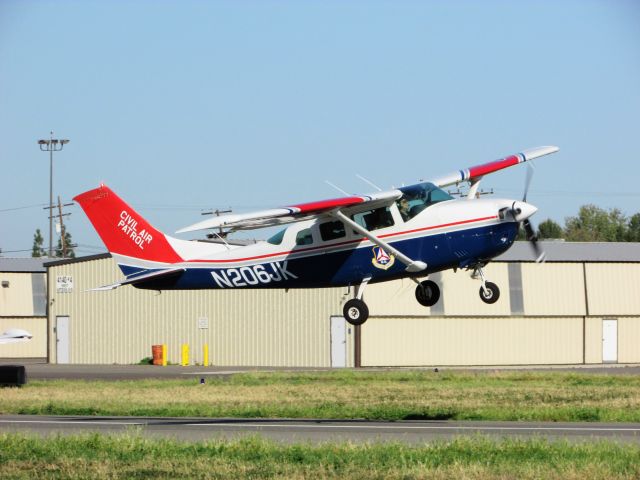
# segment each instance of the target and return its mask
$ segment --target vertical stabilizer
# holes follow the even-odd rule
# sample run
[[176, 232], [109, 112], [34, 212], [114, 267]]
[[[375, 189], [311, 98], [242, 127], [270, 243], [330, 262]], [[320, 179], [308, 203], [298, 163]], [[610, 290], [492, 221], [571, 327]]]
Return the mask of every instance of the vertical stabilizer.
[[166, 263], [174, 263], [182, 261], [163, 233], [156, 229], [104, 184], [99, 187], [78, 195], [73, 200], [79, 203], [107, 248], [113, 254], [148, 261]]

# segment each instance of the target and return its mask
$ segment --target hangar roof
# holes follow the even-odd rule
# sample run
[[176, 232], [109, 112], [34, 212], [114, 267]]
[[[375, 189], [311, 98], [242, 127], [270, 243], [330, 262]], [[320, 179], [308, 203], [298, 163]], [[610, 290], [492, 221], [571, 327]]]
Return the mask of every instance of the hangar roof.
[[[640, 243], [630, 242], [575, 242], [553, 241], [542, 241], [537, 242], [546, 253], [546, 262], [640, 262]], [[529, 242], [523, 241], [516, 241], [508, 251], [497, 257], [494, 261], [509, 262], [524, 262], [535, 261], [535, 256]]]
[[37, 258], [8, 258], [0, 257], [0, 272], [34, 273], [39, 272], [45, 273], [46, 269], [43, 264], [49, 259], [45, 257]]

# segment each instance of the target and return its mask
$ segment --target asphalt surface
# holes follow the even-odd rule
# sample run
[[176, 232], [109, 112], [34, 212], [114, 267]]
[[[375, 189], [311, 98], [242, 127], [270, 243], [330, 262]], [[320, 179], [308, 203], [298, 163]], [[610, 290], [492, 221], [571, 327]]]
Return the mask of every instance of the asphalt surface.
[[[145, 365], [85, 365], [65, 364], [25, 363], [28, 380], [57, 379], [108, 380], [129, 380], [153, 378], [159, 379], [166, 378], [189, 378], [200, 379], [214, 376], [223, 377], [239, 373], [258, 371], [270, 372], [275, 371], [328, 371], [332, 368], [250, 367], [212, 367], [192, 366], [184, 367], [173, 365], [164, 367]], [[624, 375], [640, 375], [640, 365], [622, 365], [612, 364], [607, 366], [599, 365], [551, 366], [547, 367], [535, 366], [465, 368], [447, 367], [438, 367], [438, 372], [453, 371], [512, 371], [516, 370], [537, 371], [569, 371], [574, 373], [591, 374]], [[357, 370], [366, 371], [403, 371], [412, 370], [433, 371], [435, 367], [425, 368], [402, 369], [398, 368], [363, 368]], [[0, 359], [0, 364], [6, 363], [19, 364], [20, 362], [4, 362]]]
[[390, 422], [264, 419], [164, 418], [126, 417], [41, 416], [21, 415], [0, 415], [0, 432], [23, 432], [44, 436], [98, 432], [108, 434], [138, 432], [144, 436], [155, 438], [172, 438], [185, 441], [232, 439], [257, 435], [282, 443], [307, 442], [311, 443], [338, 442], [368, 443], [393, 441], [417, 444], [439, 440], [449, 440], [460, 436], [479, 435], [497, 439], [512, 438], [543, 438], [551, 440], [590, 441], [607, 439], [627, 443], [640, 444], [640, 423], [574, 423], [413, 421]]

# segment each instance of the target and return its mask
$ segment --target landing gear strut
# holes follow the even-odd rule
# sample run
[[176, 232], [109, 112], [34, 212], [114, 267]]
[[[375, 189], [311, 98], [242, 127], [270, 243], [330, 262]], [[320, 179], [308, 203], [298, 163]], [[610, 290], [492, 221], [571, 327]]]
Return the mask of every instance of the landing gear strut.
[[416, 299], [421, 305], [426, 307], [430, 307], [436, 304], [440, 297], [440, 290], [437, 284], [430, 280], [426, 280], [418, 283], [416, 287], [415, 293]]
[[482, 284], [479, 291], [479, 294], [482, 301], [488, 304], [493, 304], [499, 299], [500, 293], [498, 286], [494, 283], [486, 281], [482, 267], [482, 265], [476, 266], [472, 275], [472, 278], [480, 277]]

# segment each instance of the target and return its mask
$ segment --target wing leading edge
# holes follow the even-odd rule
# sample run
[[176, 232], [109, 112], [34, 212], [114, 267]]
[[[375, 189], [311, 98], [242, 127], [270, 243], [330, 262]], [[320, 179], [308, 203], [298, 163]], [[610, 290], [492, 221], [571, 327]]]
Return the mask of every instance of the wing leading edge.
[[559, 148], [555, 146], [543, 146], [525, 150], [516, 154], [508, 156], [498, 160], [478, 165], [443, 176], [430, 181], [439, 187], [443, 187], [459, 183], [465, 181], [470, 181], [478, 179], [485, 175], [544, 156], [557, 152]]

